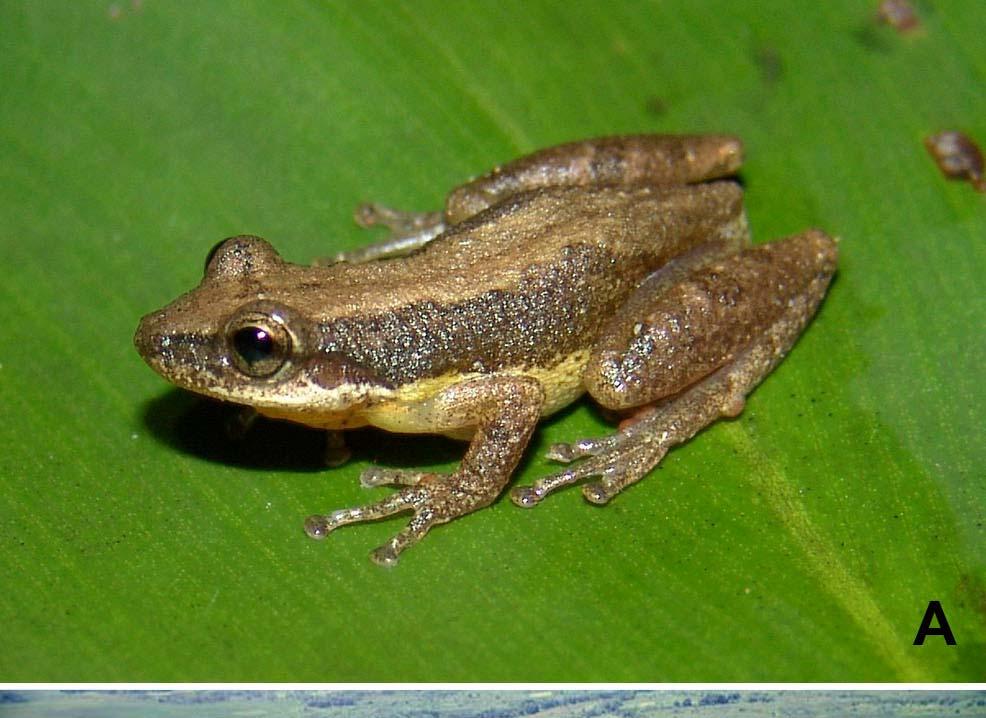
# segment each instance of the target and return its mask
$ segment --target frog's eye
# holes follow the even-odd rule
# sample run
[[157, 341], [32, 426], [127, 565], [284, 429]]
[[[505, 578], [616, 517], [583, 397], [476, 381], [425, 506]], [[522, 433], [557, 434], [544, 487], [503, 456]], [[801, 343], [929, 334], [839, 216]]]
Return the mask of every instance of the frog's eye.
[[285, 263], [270, 244], [261, 238], [249, 235], [242, 235], [223, 240], [213, 246], [206, 257], [205, 277], [233, 277], [270, 272]]
[[292, 347], [291, 337], [285, 326], [274, 317], [258, 314], [251, 314], [240, 318], [227, 328], [227, 337], [234, 363], [239, 370], [251, 377], [260, 378], [270, 377], [283, 367], [290, 358]]

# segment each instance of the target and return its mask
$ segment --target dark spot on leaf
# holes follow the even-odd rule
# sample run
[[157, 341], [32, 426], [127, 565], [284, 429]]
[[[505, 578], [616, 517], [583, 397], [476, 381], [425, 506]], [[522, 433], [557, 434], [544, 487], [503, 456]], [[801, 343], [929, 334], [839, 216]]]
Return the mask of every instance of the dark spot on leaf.
[[644, 110], [650, 115], [656, 117], [661, 117], [668, 112], [668, 103], [662, 98], [655, 96], [651, 96], [645, 101]]
[[863, 47], [867, 51], [884, 54], [889, 53], [893, 47], [891, 43], [892, 35], [873, 22], [866, 22], [853, 32], [853, 36], [857, 43]]
[[761, 79], [767, 85], [775, 84], [783, 77], [785, 69], [783, 61], [779, 53], [775, 48], [767, 46], [760, 46], [754, 50], [754, 61], [759, 71]]

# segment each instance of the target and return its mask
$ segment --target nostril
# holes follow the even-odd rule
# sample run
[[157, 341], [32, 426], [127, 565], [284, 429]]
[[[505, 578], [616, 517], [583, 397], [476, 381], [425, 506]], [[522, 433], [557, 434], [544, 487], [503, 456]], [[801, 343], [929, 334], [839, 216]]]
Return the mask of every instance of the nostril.
[[147, 317], [144, 317], [139, 323], [133, 339], [135, 347], [142, 356], [145, 356], [150, 344], [149, 338], [150, 334], [147, 322]]
[[167, 315], [159, 311], [143, 316], [139, 322], [133, 338], [134, 344], [139, 353], [147, 360], [167, 350], [173, 342], [173, 332], [166, 330]]

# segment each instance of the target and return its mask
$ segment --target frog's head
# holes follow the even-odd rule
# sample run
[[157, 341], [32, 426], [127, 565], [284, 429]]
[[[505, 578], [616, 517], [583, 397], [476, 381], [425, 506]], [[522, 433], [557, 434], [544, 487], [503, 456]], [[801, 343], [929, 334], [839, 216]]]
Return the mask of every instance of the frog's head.
[[142, 317], [134, 339], [137, 350], [152, 368], [174, 384], [197, 393], [253, 407], [262, 412], [315, 425], [344, 425], [349, 413], [391, 393], [388, 383], [343, 355], [321, 349], [316, 323], [289, 303], [291, 286], [296, 286], [308, 268], [286, 263], [267, 241], [253, 236], [238, 236], [220, 242], [208, 255], [204, 277], [200, 285], [160, 310]]

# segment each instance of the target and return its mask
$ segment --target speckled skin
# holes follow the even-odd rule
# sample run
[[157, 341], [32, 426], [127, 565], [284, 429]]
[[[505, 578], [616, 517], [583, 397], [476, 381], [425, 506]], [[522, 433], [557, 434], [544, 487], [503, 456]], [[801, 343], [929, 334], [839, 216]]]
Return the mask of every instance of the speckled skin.
[[742, 143], [736, 138], [719, 135], [627, 135], [568, 143], [544, 149], [495, 168], [488, 173], [453, 190], [448, 196], [444, 212], [446, 224], [454, 225], [512, 196], [536, 187], [554, 186], [587, 187], [614, 185], [630, 186], [637, 185], [664, 186], [691, 183], [730, 175], [738, 169], [742, 159]]
[[372, 556], [387, 565], [432, 527], [489, 504], [503, 491], [540, 417], [567, 404], [586, 391], [609, 408], [626, 409], [662, 402], [613, 439], [552, 449], [560, 461], [589, 456], [582, 469], [559, 474], [513, 492], [514, 502], [529, 507], [554, 488], [587, 476], [604, 476], [584, 489], [587, 498], [601, 503], [652, 468], [672, 444], [686, 439], [719, 415], [738, 412], [744, 397], [790, 347], [821, 300], [835, 267], [835, 243], [816, 230], [766, 247], [750, 248], [740, 186], [722, 178], [738, 168], [742, 148], [735, 138], [708, 136], [636, 136], [592, 140], [543, 150], [453, 190], [442, 215], [405, 215], [376, 207], [362, 212], [368, 224], [376, 220], [412, 231], [358, 256], [375, 260], [310, 267], [285, 263], [265, 240], [247, 236], [226, 240], [211, 253], [201, 285], [161, 310], [143, 317], [134, 342], [151, 367], [181, 387], [251, 407], [266, 415], [333, 430], [369, 424], [393, 431], [442, 433], [472, 440], [459, 468], [448, 476], [370, 468], [363, 475], [364, 485], [393, 484], [404, 487], [378, 503], [310, 518], [305, 529], [317, 538], [342, 525], [412, 510], [409, 525]]

